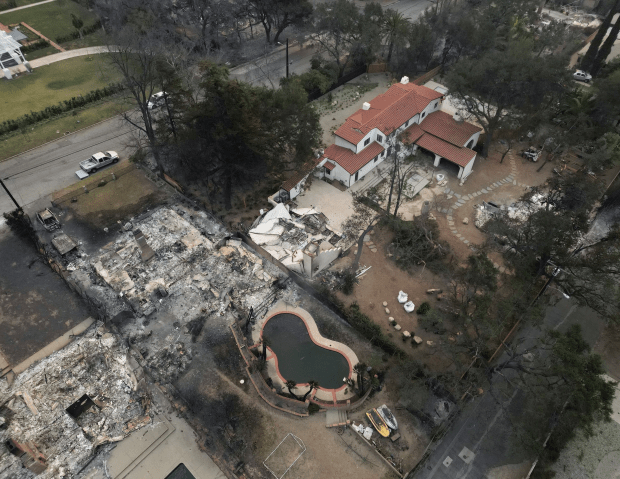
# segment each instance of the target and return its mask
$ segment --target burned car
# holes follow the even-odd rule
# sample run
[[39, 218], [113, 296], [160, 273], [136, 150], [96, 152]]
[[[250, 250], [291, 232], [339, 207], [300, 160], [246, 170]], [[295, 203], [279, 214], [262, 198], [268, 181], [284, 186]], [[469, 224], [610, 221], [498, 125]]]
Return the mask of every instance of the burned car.
[[56, 216], [47, 208], [36, 213], [36, 217], [46, 230], [51, 232], [55, 230], [60, 229], [61, 225]]

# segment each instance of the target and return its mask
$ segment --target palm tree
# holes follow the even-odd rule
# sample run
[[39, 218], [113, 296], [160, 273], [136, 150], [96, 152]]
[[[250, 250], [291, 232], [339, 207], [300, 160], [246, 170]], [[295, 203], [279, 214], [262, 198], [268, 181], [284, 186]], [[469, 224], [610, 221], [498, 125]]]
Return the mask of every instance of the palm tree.
[[285, 384], [289, 392], [295, 399], [299, 399], [293, 392], [292, 390], [297, 388], [297, 383], [293, 380], [287, 380]]
[[304, 395], [302, 400], [305, 401], [307, 397], [312, 391], [313, 389], [317, 389], [319, 386], [319, 385], [318, 381], [314, 380], [310, 380], [308, 383], [309, 389]]
[[390, 63], [394, 45], [396, 43], [400, 40], [401, 42], [405, 42], [410, 24], [409, 20], [401, 13], [395, 10], [388, 9], [385, 14], [382, 29], [388, 45], [388, 50], [387, 63]]
[[271, 345], [269, 340], [267, 337], [263, 336], [262, 339], [262, 356], [261, 356], [263, 360], [266, 360], [267, 356], [267, 347], [269, 347]]
[[353, 370], [357, 375], [357, 379], [359, 391], [360, 391], [360, 395], [364, 395], [364, 373], [365, 373], [367, 369], [367, 365], [364, 363], [359, 362], [354, 366]]

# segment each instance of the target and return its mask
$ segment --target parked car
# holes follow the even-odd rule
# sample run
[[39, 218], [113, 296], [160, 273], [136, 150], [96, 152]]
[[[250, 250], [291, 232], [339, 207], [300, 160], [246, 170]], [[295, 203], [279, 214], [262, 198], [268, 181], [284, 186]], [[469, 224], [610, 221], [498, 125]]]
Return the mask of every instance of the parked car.
[[151, 110], [161, 107], [164, 103], [165, 99], [164, 95], [166, 94], [162, 91], [154, 94], [150, 97], [148, 104], [147, 102], [147, 107], [150, 111]]
[[585, 72], [581, 70], [577, 70], [574, 74], [573, 72], [573, 77], [575, 80], [582, 81], [586, 83], [588, 83], [592, 80], [592, 76], [586, 72]]
[[61, 227], [60, 223], [55, 215], [47, 208], [36, 213], [36, 217], [43, 226], [47, 231], [53, 231]]
[[87, 173], [91, 174], [95, 172], [99, 169], [103, 167], [113, 163], [117, 163], [119, 159], [118, 154], [114, 151], [107, 151], [105, 152], [100, 152], [96, 153], [90, 158], [81, 162], [80, 163], [80, 168]]

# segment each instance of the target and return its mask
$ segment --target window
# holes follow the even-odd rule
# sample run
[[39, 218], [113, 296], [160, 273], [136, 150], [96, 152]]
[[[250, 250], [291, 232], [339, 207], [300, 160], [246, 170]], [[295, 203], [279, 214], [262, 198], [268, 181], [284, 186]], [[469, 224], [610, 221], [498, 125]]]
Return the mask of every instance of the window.
[[364, 146], [367, 146], [369, 144], [370, 140], [370, 138], [366, 139], [364, 142]]
[[326, 168], [325, 169], [325, 175], [330, 175], [330, 170]]
[[407, 127], [409, 125], [409, 121], [408, 119], [405, 123], [405, 127]]
[[381, 155], [383, 157], [385, 157], [386, 151], [384, 150]]
[[426, 112], [423, 112], [421, 116], [421, 118], [424, 118], [426, 114]]
[[435, 102], [434, 107], [435, 108], [437, 108], [438, 104], [438, 102]]
[[378, 142], [382, 142], [383, 141], [383, 137], [381, 135], [377, 135], [377, 140]]
[[378, 156], [374, 158], [374, 159], [375, 164], [378, 160], [379, 156]]

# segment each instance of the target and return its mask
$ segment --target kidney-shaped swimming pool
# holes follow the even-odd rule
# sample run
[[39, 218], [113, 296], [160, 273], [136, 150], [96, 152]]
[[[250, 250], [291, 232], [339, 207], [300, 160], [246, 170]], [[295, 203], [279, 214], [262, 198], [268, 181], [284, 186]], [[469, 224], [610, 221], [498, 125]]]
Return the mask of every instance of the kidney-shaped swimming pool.
[[299, 384], [304, 384], [311, 380], [316, 380], [322, 389], [340, 389], [343, 385], [343, 378], [349, 377], [351, 367], [346, 357], [340, 352], [328, 349], [314, 342], [311, 337], [304, 321], [298, 315], [287, 313], [279, 313], [268, 319], [263, 328], [263, 337], [267, 339], [269, 347], [274, 353], [277, 359], [277, 365], [280, 376], [286, 380], [293, 380]]

